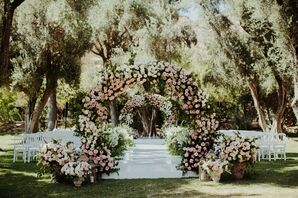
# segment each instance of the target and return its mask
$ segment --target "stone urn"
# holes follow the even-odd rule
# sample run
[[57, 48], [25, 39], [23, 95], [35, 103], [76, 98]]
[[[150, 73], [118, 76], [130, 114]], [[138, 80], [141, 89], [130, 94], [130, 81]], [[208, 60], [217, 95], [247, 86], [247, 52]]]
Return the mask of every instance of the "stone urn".
[[223, 173], [219, 172], [213, 172], [209, 174], [211, 175], [210, 176], [212, 180], [213, 181], [217, 183], [219, 182], [221, 178], [221, 174]]
[[75, 178], [74, 178], [73, 182], [76, 187], [81, 187], [82, 183], [83, 183], [84, 179], [83, 177], [77, 177]]
[[234, 164], [232, 168], [232, 176], [236, 179], [243, 179], [247, 164], [245, 163], [247, 162], [238, 162], [234, 163]]
[[199, 167], [199, 179], [202, 181], [210, 181], [211, 179], [208, 173], [206, 173], [208, 172], [201, 168], [203, 167], [199, 166], [197, 166]]

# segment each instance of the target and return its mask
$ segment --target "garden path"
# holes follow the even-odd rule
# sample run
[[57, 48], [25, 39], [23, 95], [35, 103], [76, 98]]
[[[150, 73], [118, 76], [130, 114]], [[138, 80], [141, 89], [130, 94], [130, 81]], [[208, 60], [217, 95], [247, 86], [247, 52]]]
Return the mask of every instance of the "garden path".
[[108, 175], [103, 176], [104, 179], [126, 179], [149, 178], [173, 178], [192, 177], [196, 177], [196, 174], [192, 172], [182, 175], [182, 171], [176, 169], [176, 166], [181, 162], [181, 156], [174, 156], [170, 155], [163, 139], [136, 139], [134, 141], [135, 145], [126, 151], [124, 155], [122, 160], [120, 160], [118, 167], [120, 167], [119, 174], [115, 173]]

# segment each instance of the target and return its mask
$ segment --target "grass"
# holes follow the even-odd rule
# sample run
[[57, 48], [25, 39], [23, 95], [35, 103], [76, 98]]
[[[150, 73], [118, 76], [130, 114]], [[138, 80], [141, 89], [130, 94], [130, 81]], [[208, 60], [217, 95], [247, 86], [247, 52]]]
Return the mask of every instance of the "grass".
[[270, 162], [264, 161], [256, 164], [255, 169], [255, 173], [252, 178], [240, 181], [236, 181], [228, 180], [219, 184], [211, 182], [200, 182], [197, 178], [187, 179], [148, 179], [126, 180], [104, 180], [92, 185], [86, 185], [80, 188], [76, 188], [67, 184], [58, 184], [51, 182], [50, 177], [46, 176], [37, 179], [35, 163], [27, 163], [25, 164], [20, 161], [16, 163], [12, 163], [12, 149], [10, 140], [12, 136], [0, 136], [0, 147], [6, 150], [0, 153], [0, 198], [11, 197], [60, 197], [109, 197], [176, 197], [285, 197], [298, 197], [298, 138], [289, 140], [287, 151], [288, 155], [288, 161], [279, 160]]

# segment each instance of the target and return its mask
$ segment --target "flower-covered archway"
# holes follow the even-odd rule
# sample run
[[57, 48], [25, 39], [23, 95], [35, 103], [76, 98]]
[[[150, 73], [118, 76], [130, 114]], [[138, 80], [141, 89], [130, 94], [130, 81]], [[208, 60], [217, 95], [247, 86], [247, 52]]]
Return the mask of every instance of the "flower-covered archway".
[[90, 91], [89, 95], [85, 97], [83, 114], [79, 118], [79, 123], [78, 132], [84, 136], [91, 136], [100, 133], [100, 126], [104, 123], [108, 122], [110, 106], [116, 101], [117, 97], [124, 93], [128, 90], [135, 87], [144, 87], [145, 91], [153, 92], [157, 90], [167, 96], [173, 101], [177, 102], [182, 110], [187, 115], [183, 120], [195, 131], [190, 138], [189, 145], [185, 150], [185, 155], [183, 163], [187, 165], [186, 169], [191, 170], [196, 168], [195, 163], [208, 152], [208, 150], [212, 149], [215, 133], [218, 123], [214, 118], [215, 114], [211, 114], [207, 102], [207, 94], [200, 89], [190, 73], [183, 68], [163, 62], [149, 62], [151, 63], [136, 65], [125, 65], [117, 67], [113, 69], [107, 69], [102, 72], [100, 77], [99, 84]]
[[[121, 115], [119, 117], [120, 121], [125, 124], [130, 125], [133, 123], [133, 118], [136, 113], [138, 113], [142, 120], [143, 126], [147, 127], [147, 132], [149, 132], [149, 136], [155, 135], [153, 130], [152, 130], [154, 122], [156, 111], [157, 110], [159, 110], [164, 114], [165, 118], [165, 122], [164, 120], [165, 125], [169, 125], [175, 122], [175, 118], [173, 113], [172, 110], [172, 103], [164, 97], [158, 94], [150, 94], [146, 93], [144, 94], [138, 94], [133, 96], [132, 99], [128, 100], [125, 104], [121, 111]], [[147, 108], [148, 106], [152, 107], [152, 115], [150, 119], [148, 120], [144, 117], [142, 115], [142, 109]]]

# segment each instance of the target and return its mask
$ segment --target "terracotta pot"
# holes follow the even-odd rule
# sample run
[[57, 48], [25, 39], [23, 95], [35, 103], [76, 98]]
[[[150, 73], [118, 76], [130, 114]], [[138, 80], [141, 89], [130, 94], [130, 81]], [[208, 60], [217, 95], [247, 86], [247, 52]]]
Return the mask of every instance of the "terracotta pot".
[[74, 185], [77, 187], [81, 187], [82, 183], [84, 180], [84, 178], [80, 177], [76, 177], [73, 181]]
[[199, 179], [202, 181], [210, 181], [211, 179], [208, 173], [207, 174], [207, 170], [206, 172], [205, 170], [200, 167], [202, 166], [199, 166]]
[[233, 165], [232, 170], [232, 174], [235, 179], [243, 179], [246, 168], [246, 164], [247, 166], [246, 162], [237, 162]]

